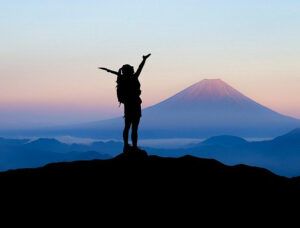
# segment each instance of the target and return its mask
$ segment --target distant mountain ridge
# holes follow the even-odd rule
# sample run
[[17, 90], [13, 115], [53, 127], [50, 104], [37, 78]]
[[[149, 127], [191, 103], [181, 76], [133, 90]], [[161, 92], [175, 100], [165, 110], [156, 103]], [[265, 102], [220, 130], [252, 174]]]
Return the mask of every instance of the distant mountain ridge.
[[[300, 120], [280, 114], [262, 105], [247, 97], [220, 79], [204, 79], [169, 98], [157, 104], [143, 110], [140, 131], [140, 136], [146, 138], [163, 138], [182, 137], [186, 138], [190, 137], [205, 138], [215, 135], [236, 135], [244, 137], [274, 137], [284, 133], [300, 126]], [[120, 138], [120, 134], [123, 126], [123, 118], [117, 118], [113, 119], [78, 125], [63, 129], [59, 129], [56, 133], [79, 136], [91, 136]]]
[[[192, 155], [198, 157], [216, 159], [226, 164], [234, 165], [239, 164], [244, 164], [267, 168], [276, 174], [288, 176], [300, 176], [300, 130], [296, 129], [286, 134], [270, 140], [252, 142], [236, 136], [224, 135], [216, 136], [208, 138], [200, 143], [194, 144], [189, 144], [176, 149], [163, 149], [144, 147], [150, 154], [165, 157], [178, 157], [186, 155]], [[101, 159], [108, 159], [116, 156], [122, 150], [123, 146], [122, 142], [112, 141], [103, 142], [101, 141], [95, 142], [88, 145], [82, 144], [66, 144], [54, 139], [49, 139], [43, 138], [32, 141], [24, 139], [20, 140], [0, 138], [0, 170], [23, 168], [38, 167], [49, 163], [56, 162], [80, 160]]]
[[69, 144], [62, 143], [55, 139], [42, 138], [32, 141], [25, 139], [8, 139], [0, 138], [0, 171], [11, 169], [26, 168], [39, 167], [49, 163], [67, 161], [99, 159], [107, 159], [115, 156], [114, 151], [120, 151], [122, 147], [122, 143], [110, 142], [107, 143], [103, 142], [96, 142], [89, 145], [75, 144], [67, 145]]
[[242, 145], [248, 142], [244, 139], [236, 136], [222, 135], [220, 136], [215, 136], [210, 138], [206, 140], [201, 143], [203, 145], [237, 145]]
[[300, 146], [300, 128], [298, 128], [284, 135], [276, 137], [274, 140], [274, 141], [279, 142], [289, 143], [290, 146]]
[[258, 141], [246, 141], [245, 139], [235, 136], [224, 135], [212, 137], [200, 143], [188, 146], [189, 147], [178, 149], [169, 150], [147, 148], [149, 152], [162, 156], [181, 156], [188, 154], [199, 157], [216, 159], [226, 164], [244, 164], [257, 166], [266, 168], [280, 175], [291, 176], [296, 176], [300, 175], [300, 129], [296, 129], [288, 133], [270, 140]]

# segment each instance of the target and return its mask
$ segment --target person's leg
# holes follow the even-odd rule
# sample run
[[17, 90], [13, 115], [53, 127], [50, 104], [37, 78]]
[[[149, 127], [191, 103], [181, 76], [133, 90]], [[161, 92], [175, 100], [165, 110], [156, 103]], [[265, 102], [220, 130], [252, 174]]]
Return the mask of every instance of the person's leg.
[[132, 136], [131, 134], [133, 146], [135, 148], [137, 148], [138, 136], [138, 128], [140, 120], [140, 117], [137, 118], [132, 121]]
[[123, 135], [124, 147], [128, 147], [129, 146], [128, 139], [129, 132], [131, 124], [132, 124], [130, 119], [125, 117], [125, 124], [123, 132]]

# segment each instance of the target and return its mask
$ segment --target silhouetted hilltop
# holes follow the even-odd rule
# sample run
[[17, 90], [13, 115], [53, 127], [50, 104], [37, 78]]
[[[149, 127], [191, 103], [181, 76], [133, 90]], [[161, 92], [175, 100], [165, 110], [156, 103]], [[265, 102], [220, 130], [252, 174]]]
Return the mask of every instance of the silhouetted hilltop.
[[298, 146], [296, 147], [300, 148], [300, 128], [298, 128], [284, 135], [276, 137], [274, 140], [274, 142], [279, 143], [288, 144], [294, 146], [292, 147]]
[[244, 139], [239, 137], [226, 135], [221, 135], [223, 136], [215, 136], [210, 138], [206, 140], [201, 143], [203, 145], [236, 145], [236, 146], [244, 144], [248, 142]]
[[196, 199], [204, 194], [207, 196], [224, 197], [229, 194], [232, 195], [243, 195], [248, 197], [255, 196], [269, 197], [274, 194], [281, 197], [285, 197], [300, 193], [299, 182], [297, 178], [291, 179], [275, 175], [271, 172], [265, 169], [243, 165], [227, 166], [215, 160], [209, 159], [201, 159], [190, 156], [186, 156], [179, 158], [164, 158], [156, 156], [137, 156], [122, 154], [112, 159], [103, 160], [82, 161], [50, 164], [41, 168], [31, 169], [22, 169], [0, 173], [0, 181], [7, 188], [6, 181], [12, 182], [17, 185], [17, 189], [21, 188], [34, 189], [38, 186], [42, 186], [47, 189], [60, 189], [69, 188], [73, 191], [78, 191], [78, 187], [88, 189], [89, 194], [96, 194], [102, 196], [122, 193], [123, 198], [128, 196], [125, 194], [148, 194], [159, 197], [163, 196], [168, 197], [172, 196], [192, 198]]

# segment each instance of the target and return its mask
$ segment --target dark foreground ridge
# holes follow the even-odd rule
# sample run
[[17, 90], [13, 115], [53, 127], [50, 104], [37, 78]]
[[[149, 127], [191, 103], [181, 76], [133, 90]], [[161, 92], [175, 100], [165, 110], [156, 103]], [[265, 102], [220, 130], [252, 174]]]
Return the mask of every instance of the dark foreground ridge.
[[[242, 165], [232, 166], [227, 166], [215, 160], [197, 158], [190, 156], [186, 156], [179, 158], [165, 158], [143, 154], [122, 154], [112, 159], [70, 162], [49, 164], [41, 168], [31, 169], [22, 169], [0, 173], [2, 208], [12, 207], [11, 211], [19, 210], [21, 214], [28, 212], [33, 215], [38, 212], [43, 213], [53, 207], [53, 213], [61, 214], [64, 219], [67, 212], [72, 215], [68, 221], [74, 221], [75, 217], [80, 218], [86, 214], [88, 218], [83, 221], [88, 221], [91, 217], [96, 218], [97, 222], [101, 221], [105, 218], [114, 217], [109, 222], [127, 219], [131, 222], [136, 222], [138, 218], [148, 221], [166, 220], [174, 224], [180, 218], [185, 222], [204, 224], [203, 219], [213, 217], [209, 222], [216, 221], [223, 215], [233, 221], [240, 221], [236, 218], [254, 222], [263, 219], [269, 222], [282, 217], [285, 213], [290, 217], [299, 204], [299, 187], [300, 179], [290, 179], [276, 175], [265, 169]], [[8, 206], [4, 206], [3, 201], [8, 201]], [[51, 213], [51, 219], [58, 219]], [[27, 208], [34, 208], [34, 213]], [[73, 215], [78, 212], [78, 216]], [[266, 217], [269, 212], [270, 216]]]
[[[147, 154], [122, 154], [112, 159], [106, 160], [81, 161], [50, 164], [40, 168], [32, 169], [22, 169], [9, 171], [0, 173], [0, 180], [2, 184], [9, 182], [20, 187], [29, 189], [39, 187], [64, 189], [69, 187], [76, 191], [83, 187], [90, 192], [94, 191], [101, 195], [106, 194], [121, 193], [138, 194], [175, 195], [199, 196], [203, 193], [208, 195], [223, 196], [227, 194], [235, 195], [237, 194], [247, 196], [269, 196], [275, 194], [282, 197], [300, 193], [300, 183], [298, 178], [292, 179], [278, 176], [265, 169], [243, 165], [227, 166], [215, 160], [209, 159], [202, 159], [190, 156], [186, 156], [179, 158], [164, 158], [156, 156], [147, 156]], [[5, 185], [8, 187], [13, 185]]]

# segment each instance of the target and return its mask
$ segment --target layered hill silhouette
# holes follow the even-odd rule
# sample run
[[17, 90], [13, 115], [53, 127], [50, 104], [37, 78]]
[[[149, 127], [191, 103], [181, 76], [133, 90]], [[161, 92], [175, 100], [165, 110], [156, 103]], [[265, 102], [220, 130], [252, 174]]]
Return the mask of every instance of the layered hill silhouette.
[[89, 145], [77, 144], [71, 144], [71, 145], [60, 142], [55, 139], [42, 138], [32, 141], [25, 139], [10, 139], [0, 138], [0, 171], [11, 169], [39, 167], [49, 163], [65, 161], [100, 159], [106, 159], [111, 158], [115, 155], [114, 152], [120, 150], [122, 146], [120, 143], [112, 142], [95, 142]]
[[[180, 157], [186, 155], [192, 155], [196, 157], [215, 159], [229, 165], [243, 164], [256, 166], [266, 168], [279, 175], [290, 176], [300, 176], [300, 129], [296, 129], [288, 133], [269, 140], [259, 141], [248, 141], [240, 137], [228, 135], [223, 135], [211, 137], [199, 143], [186, 145], [176, 149], [166, 149], [145, 147], [149, 154], [165, 157]], [[41, 138], [33, 141], [24, 139], [8, 139], [0, 138], [0, 171], [4, 171], [10, 169], [39, 167], [50, 163], [57, 162], [81, 160], [102, 159], [108, 159], [116, 156], [122, 150], [123, 146], [122, 142], [114, 141], [106, 141], [108, 142], [99, 141], [89, 144], [67, 144], [54, 139]]]
[[[175, 137], [206, 137], [223, 134], [236, 135], [247, 137], [274, 137], [284, 133], [300, 126], [300, 120], [280, 114], [258, 103], [244, 95], [220, 79], [205, 79], [189, 87], [169, 98], [153, 106], [144, 109], [141, 124], [141, 136], [150, 138]], [[113, 119], [72, 126], [62, 129], [57, 129], [57, 133], [69, 135], [85, 136], [110, 137], [117, 138], [122, 129], [123, 117]]]
[[240, 137], [227, 135], [214, 136], [207, 139], [200, 143], [195, 144], [178, 149], [170, 149], [169, 150], [148, 148], [149, 152], [162, 156], [174, 156], [176, 157], [188, 154], [199, 157], [216, 159], [227, 164], [241, 164], [253, 165], [266, 168], [278, 174], [288, 176], [298, 176], [300, 173], [300, 128], [299, 128], [281, 136], [276, 137], [273, 139], [261, 141], [248, 141]]

